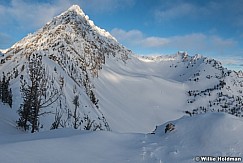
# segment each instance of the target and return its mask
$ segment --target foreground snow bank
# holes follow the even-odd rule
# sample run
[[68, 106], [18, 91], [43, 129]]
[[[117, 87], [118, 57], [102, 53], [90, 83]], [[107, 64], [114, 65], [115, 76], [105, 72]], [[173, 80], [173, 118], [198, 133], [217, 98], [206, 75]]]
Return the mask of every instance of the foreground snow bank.
[[175, 121], [171, 121], [175, 126], [175, 130], [165, 133], [164, 132], [165, 127], [169, 122], [158, 127], [154, 134], [125, 134], [110, 132], [104, 132], [100, 131], [94, 132], [90, 132], [68, 129], [62, 129], [32, 134], [18, 134], [0, 135], [0, 162], [41, 162], [45, 163], [52, 162], [87, 162], [91, 163], [121, 162], [121, 163], [128, 162], [194, 162], [193, 158], [196, 156], [243, 156], [243, 120], [229, 115], [218, 113], [212, 113], [190, 117], [183, 117]]
[[157, 146], [152, 150], [156, 151], [156, 156], [166, 162], [170, 162], [170, 160], [174, 160], [176, 162], [194, 162], [193, 158], [196, 156], [228, 156], [243, 157], [243, 142], [242, 138], [243, 134], [243, 123], [242, 119], [235, 117], [231, 115], [220, 113], [210, 113], [208, 114], [199, 115], [192, 117], [183, 117], [177, 120], [172, 122], [175, 126], [175, 130], [165, 134], [164, 130], [167, 123], [161, 126], [159, 126], [155, 132], [155, 135], [159, 136], [161, 140]]

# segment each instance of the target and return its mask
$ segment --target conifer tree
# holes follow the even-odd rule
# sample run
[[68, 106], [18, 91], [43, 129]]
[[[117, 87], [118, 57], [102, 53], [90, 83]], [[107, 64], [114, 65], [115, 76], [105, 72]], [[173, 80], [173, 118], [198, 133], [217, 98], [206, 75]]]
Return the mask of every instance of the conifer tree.
[[12, 95], [13, 97], [11, 87], [8, 92], [8, 97], [7, 102], [12, 109]]
[[20, 90], [22, 95], [23, 100], [23, 104], [21, 104], [19, 109], [18, 112], [18, 113], [20, 117], [18, 121], [17, 122], [17, 126], [22, 128], [26, 131], [27, 130], [29, 130], [30, 124], [31, 123], [27, 123], [30, 121], [30, 110], [32, 106], [30, 105], [32, 104], [31, 101], [31, 89], [29, 85], [28, 87], [26, 80], [23, 80], [22, 78], [21, 82], [21, 86]]
[[6, 79], [6, 77], [3, 73], [2, 86], [2, 102], [5, 103], [7, 102], [8, 88], [8, 83]]
[[3, 85], [1, 79], [0, 81], [0, 98], [2, 101], [2, 95]]
[[28, 74], [29, 82], [25, 81], [27, 80], [22, 79], [21, 84], [21, 91], [23, 100], [23, 104], [21, 104], [19, 109], [18, 112], [20, 117], [17, 123], [18, 126], [24, 128], [24, 130], [29, 130], [29, 127], [31, 127], [31, 132], [33, 133], [39, 130], [39, 116], [47, 113], [49, 112], [42, 112], [41, 114], [41, 109], [49, 106], [57, 100], [59, 96], [57, 95], [59, 94], [58, 90], [53, 87], [53, 82], [52, 85], [52, 93], [47, 95], [48, 75], [46, 69], [43, 64], [42, 61], [42, 56], [37, 54], [35, 54], [30, 57], [28, 69]]
[[10, 78], [6, 79], [6, 77], [4, 73], [3, 72], [3, 77], [2, 82], [0, 79], [0, 98], [3, 103], [5, 103], [9, 104], [10, 107], [12, 107], [12, 93], [11, 88], [9, 88], [10, 83], [9, 85]]
[[79, 123], [78, 123], [80, 118], [78, 114], [77, 109], [79, 106], [79, 96], [77, 95], [75, 95], [73, 101], [73, 103], [75, 107], [74, 116], [73, 114], [74, 122], [74, 129], [78, 129], [79, 125]]

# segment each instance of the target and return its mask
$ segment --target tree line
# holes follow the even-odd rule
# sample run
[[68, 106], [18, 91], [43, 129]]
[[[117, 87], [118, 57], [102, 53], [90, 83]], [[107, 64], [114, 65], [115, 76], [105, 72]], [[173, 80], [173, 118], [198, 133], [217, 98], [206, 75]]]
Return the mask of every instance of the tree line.
[[[69, 120], [73, 121], [71, 125], [74, 129], [95, 130], [103, 130], [101, 123], [97, 123], [88, 116], [88, 114], [81, 115], [78, 108], [80, 107], [79, 95], [75, 90], [72, 102], [74, 109], [73, 113], [69, 108], [65, 108], [68, 110], [68, 116], [66, 121], [64, 116], [62, 119], [62, 106], [56, 108], [56, 113], [52, 112], [47, 108], [57, 101], [61, 105], [63, 104], [59, 101], [65, 96], [62, 90], [63, 88], [64, 78], [61, 78], [62, 82], [59, 81], [60, 87], [55, 87], [53, 75], [49, 75], [49, 72], [43, 63], [42, 55], [37, 53], [29, 56], [28, 59], [28, 63], [26, 69], [27, 74], [20, 75], [20, 91], [22, 102], [19, 107], [17, 111], [19, 118], [16, 122], [18, 128], [22, 129], [25, 131], [30, 131], [31, 133], [38, 132], [42, 126], [40, 122], [40, 117], [44, 115], [51, 114], [55, 115], [54, 121], [50, 129], [56, 129], [60, 127], [67, 127], [71, 124], [68, 124]], [[3, 103], [8, 103], [11, 108], [12, 106], [12, 97], [13, 97], [9, 82], [10, 82], [10, 78], [8, 78], [3, 74], [2, 80], [0, 80], [0, 98]], [[102, 118], [106, 128], [110, 128], [106, 122], [104, 117], [101, 118], [97, 118], [102, 121]], [[93, 100], [94, 105], [96, 106], [96, 100]]]
[[12, 91], [9, 85], [10, 85], [9, 82], [10, 82], [10, 78], [7, 78], [3, 72], [3, 77], [1, 81], [0, 79], [0, 98], [3, 103], [7, 103], [12, 109]]

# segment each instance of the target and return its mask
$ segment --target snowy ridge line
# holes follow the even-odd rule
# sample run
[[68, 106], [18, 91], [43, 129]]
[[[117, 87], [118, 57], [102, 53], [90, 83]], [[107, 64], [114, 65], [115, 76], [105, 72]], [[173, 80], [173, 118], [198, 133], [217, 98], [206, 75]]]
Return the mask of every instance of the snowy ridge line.
[[[99, 27], [95, 25], [93, 21], [89, 19], [89, 16], [85, 14], [81, 8], [77, 5], [74, 5], [72, 6], [66, 11], [55, 17], [53, 18], [55, 19], [59, 19], [59, 17], [64, 15], [68, 13], [69, 12], [75, 12], [87, 21], [92, 28], [96, 30], [99, 34], [103, 36], [111, 39], [117, 42], [117, 41], [109, 32], [104, 29], [102, 29]], [[48, 24], [51, 22], [46, 23]]]
[[[66, 13], [71, 11], [75, 12], [80, 15], [88, 21], [91, 27], [95, 29], [95, 30], [99, 32], [99, 34], [100, 34], [105, 37], [112, 39], [117, 42], [117, 40], [107, 31], [104, 30], [106, 29], [101, 29], [101, 28], [95, 25], [93, 21], [89, 19], [89, 16], [85, 14], [81, 8], [77, 5], [74, 5], [72, 6], [65, 12], [61, 14], [62, 15], [66, 14]], [[60, 15], [58, 16], [57, 17], [61, 16]]]

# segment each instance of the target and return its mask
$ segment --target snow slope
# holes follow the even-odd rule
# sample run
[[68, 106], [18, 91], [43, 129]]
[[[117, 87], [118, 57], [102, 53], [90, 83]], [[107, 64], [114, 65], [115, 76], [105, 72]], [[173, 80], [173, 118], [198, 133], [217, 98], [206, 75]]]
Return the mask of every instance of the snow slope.
[[[104, 64], [99, 76], [94, 82], [95, 92], [99, 100], [100, 107], [113, 130], [121, 132], [141, 132], [143, 133], [150, 132], [154, 126], [168, 121], [173, 120], [185, 115], [185, 111], [189, 111], [193, 115], [208, 112], [226, 112], [241, 117], [243, 108], [242, 103], [243, 78], [237, 76], [237, 73], [223, 68], [219, 62], [200, 55], [189, 56], [185, 53], [179, 53], [171, 56], [149, 57], [131, 56], [125, 63], [110, 59]], [[225, 86], [220, 84], [225, 82]], [[227, 102], [227, 107], [224, 106]], [[232, 109], [237, 111], [232, 112]]]
[[10, 163], [15, 162], [36, 162], [40, 163], [59, 162], [78, 162], [101, 163], [113, 162], [122, 163], [127, 162], [140, 163], [152, 163], [169, 162], [174, 163], [178, 162], [185, 163], [193, 163], [195, 156], [226, 156], [243, 157], [243, 140], [241, 139], [243, 134], [243, 121], [231, 115], [220, 113], [207, 113], [209, 114], [199, 115], [192, 117], [185, 116], [177, 120], [170, 122], [175, 124], [175, 131], [164, 133], [166, 123], [158, 127], [154, 134], [123, 134], [114, 132], [100, 131], [96, 131], [92, 132], [68, 129], [61, 129], [31, 134], [0, 134], [0, 162]]
[[[103, 111], [104, 114], [112, 129], [121, 132], [140, 132], [144, 133], [152, 131], [155, 125], [158, 125], [169, 120], [178, 118], [184, 114], [183, 110], [186, 103], [186, 91], [188, 86], [183, 83], [164, 78], [162, 73], [160, 73], [162, 66], [158, 67], [158, 69], [153, 69], [136, 58], [132, 58], [125, 66], [114, 61], [110, 60], [104, 65], [99, 77], [95, 79], [95, 92], [100, 102], [100, 107]], [[157, 72], [151, 72], [153, 71], [159, 71]]]

